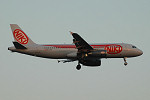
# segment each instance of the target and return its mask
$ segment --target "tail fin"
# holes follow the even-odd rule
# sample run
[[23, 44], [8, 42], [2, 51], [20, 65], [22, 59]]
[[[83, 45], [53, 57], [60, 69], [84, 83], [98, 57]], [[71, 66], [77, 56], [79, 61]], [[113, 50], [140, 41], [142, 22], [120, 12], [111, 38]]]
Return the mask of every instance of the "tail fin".
[[31, 45], [35, 45], [35, 44], [23, 31], [17, 24], [10, 24], [12, 31], [14, 39], [14, 42], [18, 43], [23, 46], [26, 47], [30, 46]]

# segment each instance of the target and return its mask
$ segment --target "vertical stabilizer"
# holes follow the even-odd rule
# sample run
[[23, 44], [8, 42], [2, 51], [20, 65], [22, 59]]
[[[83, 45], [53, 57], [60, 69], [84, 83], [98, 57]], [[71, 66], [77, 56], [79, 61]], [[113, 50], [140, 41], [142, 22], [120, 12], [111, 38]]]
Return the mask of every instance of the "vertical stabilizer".
[[17, 42], [22, 45], [26, 47], [33, 45], [35, 45], [35, 44], [23, 31], [17, 24], [10, 24], [12, 31], [14, 39], [14, 42]]

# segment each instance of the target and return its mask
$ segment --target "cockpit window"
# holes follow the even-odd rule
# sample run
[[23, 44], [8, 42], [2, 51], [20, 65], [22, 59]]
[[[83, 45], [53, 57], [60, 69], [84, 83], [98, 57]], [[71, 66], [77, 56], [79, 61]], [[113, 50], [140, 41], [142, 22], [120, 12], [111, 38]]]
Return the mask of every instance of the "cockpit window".
[[132, 48], [136, 48], [136, 46], [132, 46]]

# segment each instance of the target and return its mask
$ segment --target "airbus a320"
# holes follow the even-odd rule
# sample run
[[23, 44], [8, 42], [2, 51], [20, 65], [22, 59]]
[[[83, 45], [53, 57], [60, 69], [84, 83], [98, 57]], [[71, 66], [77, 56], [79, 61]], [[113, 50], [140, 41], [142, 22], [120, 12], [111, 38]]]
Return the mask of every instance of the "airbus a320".
[[7, 49], [13, 52], [17, 52], [23, 54], [25, 54], [38, 57], [54, 59], [64, 59], [62, 60], [58, 60], [58, 62], [64, 62], [62, 63], [78, 61], [78, 63], [76, 67], [77, 71], [81, 69], [81, 64], [85, 66], [95, 67], [101, 65], [101, 59], [106, 58], [123, 58], [124, 60], [124, 65], [128, 65], [127, 64], [126, 58], [135, 57], [139, 56], [143, 54], [142, 50], [139, 49], [135, 46], [131, 44], [121, 43], [100, 44], [90, 44], [85, 41], [80, 35], [76, 33], [70, 32], [73, 37], [73, 43], [75, 44], [53, 44], [45, 45], [37, 44], [30, 39], [20, 27], [16, 24], [10, 24], [12, 31], [14, 39], [13, 44], [15, 45]]

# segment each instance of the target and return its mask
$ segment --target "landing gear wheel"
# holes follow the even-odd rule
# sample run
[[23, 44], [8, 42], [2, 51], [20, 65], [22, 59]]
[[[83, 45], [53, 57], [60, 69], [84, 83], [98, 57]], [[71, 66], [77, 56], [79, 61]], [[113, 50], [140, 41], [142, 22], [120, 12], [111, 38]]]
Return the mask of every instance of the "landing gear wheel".
[[126, 60], [127, 57], [124, 57], [124, 65], [126, 66], [128, 64]]
[[78, 70], [82, 69], [81, 68], [81, 65], [79, 63], [76, 68]]
[[125, 67], [128, 63], [126, 63], [128, 62], [124, 63]]

